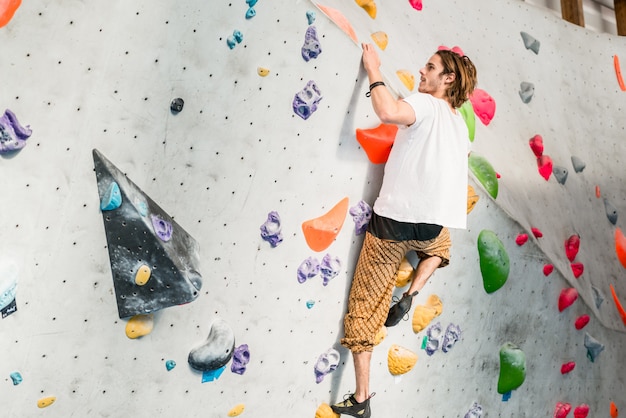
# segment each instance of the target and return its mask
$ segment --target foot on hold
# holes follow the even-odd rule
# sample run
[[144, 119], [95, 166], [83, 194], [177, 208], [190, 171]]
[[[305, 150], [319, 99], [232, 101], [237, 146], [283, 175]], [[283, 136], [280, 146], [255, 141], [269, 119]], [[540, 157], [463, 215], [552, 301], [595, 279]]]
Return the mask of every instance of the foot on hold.
[[344, 415], [348, 415], [361, 418], [370, 418], [371, 414], [371, 411], [369, 403], [370, 399], [376, 394], [372, 393], [367, 399], [360, 403], [357, 402], [354, 396], [354, 394], [346, 395], [345, 399], [342, 402], [332, 405], [331, 408], [335, 413]]
[[398, 324], [402, 318], [406, 316], [411, 307], [413, 297], [418, 294], [418, 290], [410, 294], [404, 292], [402, 299], [397, 303], [390, 308], [387, 319], [386, 318], [385, 326], [389, 327], [394, 326]]

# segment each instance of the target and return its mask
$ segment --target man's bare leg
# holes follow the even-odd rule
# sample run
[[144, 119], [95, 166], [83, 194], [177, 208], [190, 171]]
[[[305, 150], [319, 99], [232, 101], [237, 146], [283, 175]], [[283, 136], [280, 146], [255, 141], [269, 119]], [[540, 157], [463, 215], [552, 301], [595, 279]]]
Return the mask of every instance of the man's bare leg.
[[414, 274], [414, 277], [406, 294], [412, 294], [416, 291], [420, 291], [425, 285], [429, 279], [435, 271], [440, 265], [442, 261], [441, 257], [435, 256], [431, 256], [426, 258], [420, 259], [420, 260]]
[[355, 399], [358, 403], [364, 402], [369, 396], [369, 383], [370, 365], [372, 353], [371, 351], [362, 351], [364, 352], [352, 353], [354, 365], [356, 381], [356, 387], [354, 395]]

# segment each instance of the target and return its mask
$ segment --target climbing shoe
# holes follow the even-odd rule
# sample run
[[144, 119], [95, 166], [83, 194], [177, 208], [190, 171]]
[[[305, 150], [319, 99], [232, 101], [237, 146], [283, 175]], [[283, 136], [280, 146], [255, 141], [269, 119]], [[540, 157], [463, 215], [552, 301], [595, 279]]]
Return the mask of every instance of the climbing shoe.
[[344, 415], [348, 415], [360, 418], [370, 418], [371, 414], [370, 405], [370, 398], [376, 394], [374, 392], [371, 396], [364, 401], [359, 404], [354, 397], [354, 394], [346, 395], [345, 399], [342, 402], [332, 405], [331, 408], [335, 413]]
[[411, 307], [412, 301], [413, 296], [417, 295], [419, 291], [416, 291], [411, 294], [405, 293], [401, 299], [395, 304], [390, 308], [385, 324], [386, 327], [390, 327], [394, 326], [398, 324], [402, 318], [406, 316]]

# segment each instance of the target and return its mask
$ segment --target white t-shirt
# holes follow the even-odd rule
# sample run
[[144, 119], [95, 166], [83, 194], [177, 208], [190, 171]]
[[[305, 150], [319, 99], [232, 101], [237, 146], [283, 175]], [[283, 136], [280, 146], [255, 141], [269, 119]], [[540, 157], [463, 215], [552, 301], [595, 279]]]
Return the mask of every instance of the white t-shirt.
[[404, 99], [415, 111], [416, 121], [413, 125], [399, 129], [385, 168], [382, 186], [374, 206], [374, 211], [379, 215], [402, 222], [439, 224], [444, 227], [466, 229], [467, 204], [468, 154], [470, 150], [470, 144], [467, 126], [458, 110], [454, 115], [446, 101], [436, 98], [429, 94], [417, 93]]

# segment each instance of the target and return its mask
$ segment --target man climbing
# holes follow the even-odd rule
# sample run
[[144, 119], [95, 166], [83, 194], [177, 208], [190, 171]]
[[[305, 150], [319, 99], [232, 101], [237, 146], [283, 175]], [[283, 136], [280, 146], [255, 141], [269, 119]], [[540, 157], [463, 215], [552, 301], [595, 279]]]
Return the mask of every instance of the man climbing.
[[[466, 229], [466, 209], [469, 142], [468, 129], [458, 109], [469, 97], [477, 83], [476, 69], [470, 59], [457, 48], [450, 50], [441, 47], [420, 71], [419, 92], [397, 101], [385, 86], [380, 69], [380, 59], [372, 44], [363, 44], [362, 62], [369, 79], [373, 110], [383, 123], [399, 125], [399, 129], [386, 165], [381, 189], [373, 207], [373, 212], [355, 270], [350, 292], [347, 312], [344, 319], [345, 335], [340, 342], [352, 352], [355, 371], [356, 390], [343, 401], [332, 406], [335, 413], [364, 418], [371, 417], [369, 383], [370, 365], [375, 336], [383, 326], [394, 326], [409, 312], [413, 299], [423, 287], [436, 269], [449, 264], [451, 240], [448, 228]], [[398, 303], [389, 308], [395, 284], [395, 274], [405, 254], [415, 250], [420, 259], [409, 288]]]

